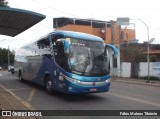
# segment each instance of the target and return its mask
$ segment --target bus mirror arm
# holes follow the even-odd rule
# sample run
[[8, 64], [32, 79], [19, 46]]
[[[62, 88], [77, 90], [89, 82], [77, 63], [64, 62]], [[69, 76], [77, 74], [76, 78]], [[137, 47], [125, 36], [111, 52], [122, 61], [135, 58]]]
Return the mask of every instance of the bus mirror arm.
[[105, 53], [107, 48], [111, 48], [112, 49], [114, 53], [114, 57], [117, 57], [118, 55], [118, 50], [115, 46], [108, 44], [106, 44], [105, 47]]

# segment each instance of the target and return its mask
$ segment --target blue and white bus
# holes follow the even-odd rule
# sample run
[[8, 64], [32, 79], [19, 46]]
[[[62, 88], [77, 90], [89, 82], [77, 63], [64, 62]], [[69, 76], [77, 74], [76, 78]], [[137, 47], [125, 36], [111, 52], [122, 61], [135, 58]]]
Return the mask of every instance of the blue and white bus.
[[83, 33], [67, 31], [54, 31], [34, 42], [23, 47], [16, 53], [15, 60], [15, 67], [18, 67], [18, 76], [20, 81], [27, 80], [46, 87], [47, 92], [50, 93], [57, 91], [69, 94], [92, 93], [106, 92], [109, 91], [111, 79], [109, 68], [110, 68], [109, 63], [109, 57], [108, 52], [110, 51], [109, 48], [113, 50], [115, 55], [117, 54], [117, 48], [111, 45], [106, 45], [102, 39], [96, 36], [91, 35]]

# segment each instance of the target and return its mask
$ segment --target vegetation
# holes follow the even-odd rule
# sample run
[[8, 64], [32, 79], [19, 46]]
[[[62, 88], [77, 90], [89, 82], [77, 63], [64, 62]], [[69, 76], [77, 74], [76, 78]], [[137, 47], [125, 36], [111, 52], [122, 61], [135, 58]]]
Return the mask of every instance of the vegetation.
[[6, 68], [8, 64], [8, 52], [9, 54], [9, 60], [10, 58], [9, 63], [12, 64], [14, 63], [14, 55], [15, 57], [14, 52], [4, 48], [5, 49], [0, 48], [0, 67], [2, 67]]
[[147, 62], [147, 58], [146, 55], [143, 54], [144, 50], [141, 46], [137, 46], [133, 44], [127, 44], [129, 45], [126, 44], [122, 46], [124, 47], [121, 48], [121, 52], [123, 52], [123, 56], [122, 57], [126, 56], [125, 57], [125, 61], [128, 62], [133, 62], [137, 63], [142, 62]]
[[8, 4], [9, 3], [5, 0], [0, 0], [0, 7], [9, 7]]
[[127, 62], [131, 62], [131, 77], [136, 78], [138, 77], [139, 66], [140, 62], [147, 62], [147, 58], [146, 55], [143, 54], [144, 49], [142, 47], [135, 44], [124, 44], [121, 48], [121, 60]]
[[[6, 68], [8, 64], [8, 54], [9, 52], [10, 61], [11, 65], [14, 61], [14, 53], [7, 49], [4, 49], [0, 48], [0, 67], [2, 67]], [[9, 7], [8, 4], [9, 3], [5, 0], [0, 0], [0, 7]]]

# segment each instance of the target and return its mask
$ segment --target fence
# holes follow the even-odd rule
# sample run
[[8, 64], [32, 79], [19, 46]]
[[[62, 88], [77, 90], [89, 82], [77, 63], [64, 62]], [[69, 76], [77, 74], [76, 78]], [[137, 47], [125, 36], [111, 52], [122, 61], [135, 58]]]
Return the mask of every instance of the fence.
[[[121, 65], [121, 77], [131, 77], [131, 63], [129, 62], [122, 62]], [[149, 69], [150, 73], [150, 76], [159, 77], [160, 77], [160, 62], [150, 62], [149, 66], [150, 64], [150, 71]], [[146, 62], [142, 62], [139, 64], [139, 68], [138, 75], [139, 77], [143, 77], [148, 76], [148, 63]]]

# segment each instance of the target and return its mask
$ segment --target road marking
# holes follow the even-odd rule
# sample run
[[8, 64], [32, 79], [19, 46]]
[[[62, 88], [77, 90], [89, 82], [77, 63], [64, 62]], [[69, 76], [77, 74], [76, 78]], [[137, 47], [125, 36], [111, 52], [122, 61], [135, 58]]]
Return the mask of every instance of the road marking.
[[[30, 110], [34, 110], [36, 109], [32, 107], [32, 105], [27, 102], [22, 100], [21, 98], [17, 96], [9, 90], [5, 88], [5, 87], [0, 84], [0, 88], [1, 86], [5, 91], [9, 93], [14, 97], [22, 104], [27, 108]], [[3, 96], [2, 93], [1, 95]], [[6, 98], [6, 100], [7, 100], [7, 99]], [[10, 102], [9, 101], [9, 103], [10, 103]], [[11, 103], [11, 105], [12, 105], [12, 104]], [[14, 108], [15, 108], [15, 107], [14, 106]]]
[[31, 91], [27, 100], [27, 102], [31, 101], [33, 96], [34, 96], [36, 89], [34, 88], [32, 88], [32, 91]]
[[20, 88], [16, 89], [7, 89], [11, 91], [18, 90], [24, 90], [33, 89], [31, 88]]
[[5, 96], [5, 95], [0, 93], [0, 94], [5, 100], [6, 102], [7, 100], [7, 104], [8, 102], [10, 106], [12, 106], [16, 111], [16, 107], [8, 100], [7, 96]]
[[160, 104], [158, 103], [148, 101], [136, 98], [131, 97], [118, 94], [109, 92], [107, 94], [119, 97], [124, 98], [135, 101], [140, 102], [151, 105], [160, 107]]

